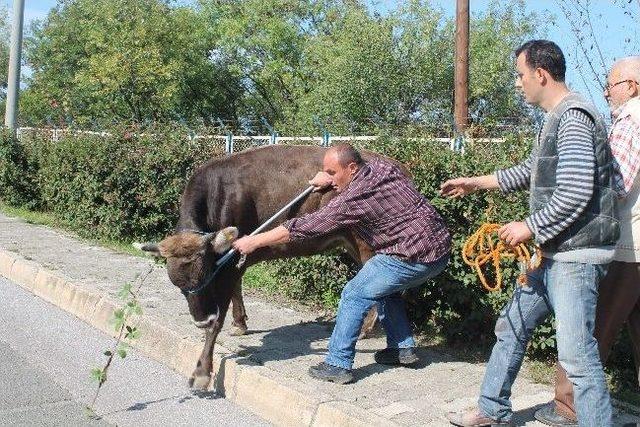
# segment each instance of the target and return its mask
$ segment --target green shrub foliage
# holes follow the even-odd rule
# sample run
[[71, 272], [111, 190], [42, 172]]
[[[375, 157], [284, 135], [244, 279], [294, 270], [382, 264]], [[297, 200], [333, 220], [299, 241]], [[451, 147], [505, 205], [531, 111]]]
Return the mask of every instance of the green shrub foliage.
[[[5, 203], [49, 211], [83, 235], [128, 241], [158, 239], [170, 232], [177, 219], [180, 195], [188, 178], [195, 168], [211, 157], [224, 155], [222, 142], [188, 139], [189, 131], [179, 127], [165, 127], [145, 130], [144, 134], [121, 128], [112, 129], [107, 136], [70, 133], [54, 142], [44, 135], [35, 134], [23, 135], [21, 143], [4, 134], [0, 148], [0, 196]], [[426, 139], [401, 139], [385, 136], [362, 147], [397, 159], [408, 167], [419, 190], [429, 198], [447, 222], [455, 241], [450, 265], [445, 272], [407, 295], [410, 313], [418, 329], [435, 331], [450, 340], [477, 343], [492, 342], [494, 320], [513, 289], [516, 273], [515, 265], [504, 263], [504, 288], [502, 292], [488, 293], [482, 289], [475, 273], [461, 261], [460, 249], [465, 239], [485, 221], [503, 223], [524, 218], [527, 214], [527, 193], [504, 195], [498, 192], [482, 192], [460, 199], [444, 199], [438, 193], [440, 183], [451, 177], [490, 173], [498, 168], [511, 165], [523, 159], [529, 151], [530, 139], [519, 135], [513, 135], [500, 142], [468, 144], [464, 153], [453, 152], [442, 142]], [[335, 309], [343, 286], [357, 271], [358, 265], [341, 252], [322, 256], [273, 262], [272, 267], [277, 275], [281, 294], [303, 302]], [[539, 330], [531, 345], [538, 354], [546, 356], [554, 345], [553, 331], [550, 322]]]
[[[23, 138], [23, 145], [11, 144], [11, 140], [4, 140], [1, 149], [3, 162], [7, 162], [12, 155], [17, 159], [14, 169], [36, 164], [38, 169], [29, 172], [29, 187], [19, 180], [3, 190], [2, 198], [5, 203], [27, 207], [36, 206], [51, 213], [78, 231], [81, 235], [127, 241], [139, 239], [152, 239], [162, 237], [172, 229], [177, 219], [179, 199], [188, 177], [196, 167], [211, 157], [221, 155], [224, 145], [189, 139], [187, 130], [179, 128], [158, 128], [139, 133], [120, 128], [111, 130], [108, 135], [68, 134], [56, 141], [50, 141], [49, 135], [29, 135]], [[26, 186], [30, 191], [22, 192]], [[17, 147], [31, 147], [26, 150]]]
[[38, 193], [39, 190], [36, 181], [36, 175], [38, 167], [37, 162], [38, 157], [34, 151], [35, 147], [31, 145], [19, 143], [16, 138], [11, 135], [11, 133], [5, 130], [0, 133], [0, 199], [10, 205], [26, 207], [31, 209], [39, 207], [41, 199]]

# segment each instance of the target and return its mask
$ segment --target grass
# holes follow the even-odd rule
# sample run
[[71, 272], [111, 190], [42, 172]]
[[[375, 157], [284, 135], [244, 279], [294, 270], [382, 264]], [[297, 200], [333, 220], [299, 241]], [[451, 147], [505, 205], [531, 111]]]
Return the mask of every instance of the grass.
[[276, 269], [274, 265], [267, 262], [262, 262], [248, 268], [243, 276], [242, 280], [243, 292], [254, 295], [281, 306], [304, 312], [312, 312], [323, 318], [330, 319], [336, 312], [331, 308], [320, 305], [316, 303], [311, 303], [303, 301], [290, 297], [283, 288], [283, 284], [278, 278]]
[[555, 382], [555, 364], [546, 361], [532, 360], [528, 359], [527, 362], [527, 373], [530, 379], [536, 383], [545, 384], [553, 386]]
[[259, 289], [264, 292], [271, 294], [279, 294], [281, 293], [279, 281], [275, 278], [273, 268], [267, 263], [259, 263], [248, 268], [243, 276], [243, 287], [246, 289]]
[[125, 253], [136, 256], [144, 256], [139, 250], [134, 248], [131, 243], [101, 238], [88, 238], [81, 235], [71, 226], [67, 223], [61, 220], [54, 215], [46, 212], [33, 211], [23, 208], [13, 207], [0, 201], [0, 212], [8, 216], [20, 218], [29, 224], [42, 225], [63, 230], [78, 239], [86, 243], [99, 245], [116, 251]]

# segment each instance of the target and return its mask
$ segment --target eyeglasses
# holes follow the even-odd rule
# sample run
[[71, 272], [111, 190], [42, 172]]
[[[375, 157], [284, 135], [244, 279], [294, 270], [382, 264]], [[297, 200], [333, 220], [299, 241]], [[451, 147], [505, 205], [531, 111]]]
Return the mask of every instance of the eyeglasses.
[[627, 80], [622, 80], [613, 84], [607, 83], [604, 88], [604, 90], [608, 92], [609, 91], [614, 87], [620, 84], [628, 82], [632, 82], [636, 83], [637, 86], [638, 84], [638, 82], [634, 80], [630, 79], [625, 79]]

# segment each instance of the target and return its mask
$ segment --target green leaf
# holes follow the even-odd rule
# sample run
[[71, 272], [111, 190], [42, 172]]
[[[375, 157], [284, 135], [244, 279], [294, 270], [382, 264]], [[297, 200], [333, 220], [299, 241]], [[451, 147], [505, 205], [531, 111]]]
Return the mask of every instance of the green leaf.
[[132, 285], [131, 283], [126, 283], [126, 284], [122, 286], [117, 295], [120, 299], [125, 300], [129, 297], [131, 293]]
[[106, 372], [104, 369], [98, 368], [93, 368], [91, 371], [91, 379], [97, 382], [102, 383], [106, 380]]

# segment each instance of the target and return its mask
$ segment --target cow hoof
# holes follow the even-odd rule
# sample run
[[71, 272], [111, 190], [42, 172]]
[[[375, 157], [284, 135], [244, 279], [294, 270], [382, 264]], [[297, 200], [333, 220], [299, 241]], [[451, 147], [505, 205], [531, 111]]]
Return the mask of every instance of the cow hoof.
[[207, 375], [205, 376], [195, 376], [190, 378], [189, 383], [190, 388], [195, 391], [206, 391], [210, 382], [211, 378], [211, 376]]
[[245, 326], [238, 326], [234, 325], [231, 329], [229, 333], [229, 335], [234, 336], [241, 336], [246, 334], [248, 330], [249, 329]]
[[371, 329], [367, 330], [362, 330], [358, 338], [359, 339], [368, 339], [374, 337], [375, 334], [373, 330]]

